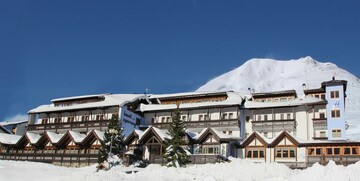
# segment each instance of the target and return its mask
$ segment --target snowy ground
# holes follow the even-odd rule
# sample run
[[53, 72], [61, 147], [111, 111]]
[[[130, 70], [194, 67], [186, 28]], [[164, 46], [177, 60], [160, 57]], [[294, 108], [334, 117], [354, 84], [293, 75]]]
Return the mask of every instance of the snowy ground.
[[[5, 161], [0, 160], [0, 180], [5, 181], [9, 180], [14, 181], [31, 180], [46, 181], [57, 180], [61, 181], [76, 180], [82, 180], [93, 181], [102, 180], [106, 181], [117, 180], [157, 180], [180, 180], [184, 181], [191, 180], [200, 180], [213, 181], [217, 180], [232, 181], [243, 181], [260, 180], [275, 181], [282, 180], [297, 181], [325, 180], [329, 181], [350, 180], [360, 180], [360, 162], [346, 167], [335, 165], [332, 161], [326, 166], [322, 166], [315, 164], [311, 167], [305, 170], [292, 170], [281, 164], [274, 163], [266, 164], [259, 164], [246, 160], [235, 159], [230, 163], [198, 165], [194, 165], [179, 169], [163, 167], [159, 165], [151, 165], [146, 168], [138, 168], [118, 166], [113, 168], [109, 171], [102, 171], [96, 172], [95, 166], [79, 168], [72, 168], [56, 166], [49, 164], [29, 162]], [[137, 170], [137, 173], [125, 173], [132, 170]]]

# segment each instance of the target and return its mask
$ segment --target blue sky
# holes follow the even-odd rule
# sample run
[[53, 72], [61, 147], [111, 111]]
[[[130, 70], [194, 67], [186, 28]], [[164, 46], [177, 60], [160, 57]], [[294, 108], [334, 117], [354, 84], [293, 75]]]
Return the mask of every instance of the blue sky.
[[86, 0], [82, 1], [72, 0], [55, 1], [47, 0], [12, 0], [10, 1], [0, 1], [0, 93], [2, 97], [0, 104], [0, 120], [4, 120], [19, 114], [25, 114], [28, 110], [43, 104], [48, 104], [52, 98], [101, 93], [143, 93], [146, 88], [150, 88], [152, 93], [164, 93], [192, 91], [212, 78], [239, 66], [250, 58], [295, 59], [309, 55], [318, 60], [325, 62], [330, 61], [358, 76], [360, 75], [359, 65], [360, 55], [360, 1], [294, 1], [216, 0], [164, 0], [160, 1], [138, 0], [113, 0], [102, 1]]

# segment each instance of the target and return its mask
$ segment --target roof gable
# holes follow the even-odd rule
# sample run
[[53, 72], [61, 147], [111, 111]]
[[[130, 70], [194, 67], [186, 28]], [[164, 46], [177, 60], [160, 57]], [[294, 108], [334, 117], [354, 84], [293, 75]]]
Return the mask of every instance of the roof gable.
[[142, 135], [141, 135], [139, 139], [139, 143], [146, 143], [151, 137], [153, 135], [160, 141], [162, 142], [166, 140], [166, 139], [170, 139], [170, 138], [165, 131], [166, 130], [162, 130], [152, 126], [150, 126], [147, 130], [146, 129]]
[[271, 144], [273, 147], [279, 145], [285, 146], [289, 146], [293, 145], [294, 146], [298, 146], [299, 144], [299, 142], [290, 134], [286, 131], [283, 131], [280, 135], [276, 137], [276, 138]]
[[[245, 139], [241, 145], [243, 147], [251, 146], [251, 144], [256, 145], [261, 145], [265, 147], [268, 147], [269, 145], [268, 141], [267, 141], [257, 132], [253, 132], [249, 137]], [[259, 142], [261, 143], [256, 143]]]

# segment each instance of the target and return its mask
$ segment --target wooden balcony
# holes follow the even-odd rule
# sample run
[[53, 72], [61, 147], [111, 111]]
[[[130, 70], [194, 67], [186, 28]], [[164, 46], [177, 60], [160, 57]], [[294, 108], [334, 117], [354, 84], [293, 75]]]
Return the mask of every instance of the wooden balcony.
[[326, 130], [327, 128], [327, 119], [325, 118], [316, 118], [318, 119], [313, 119], [313, 126], [315, 130]]
[[89, 165], [97, 163], [98, 159], [98, 154], [61, 154], [55, 153], [57, 154], [51, 153], [0, 153], [0, 160], [12, 160], [29, 161], [38, 162], [51, 163], [59, 165], [74, 166], [80, 166]]
[[[219, 127], [239, 127], [239, 120], [237, 119], [224, 119], [220, 120], [214, 120], [196, 121], [185, 121], [186, 128], [196, 128]], [[166, 129], [169, 127], [170, 123], [171, 122], [166, 122], [168, 123], [153, 123], [152, 125], [162, 129]]]
[[101, 131], [105, 130], [107, 128], [109, 121], [110, 120], [95, 120], [93, 121], [89, 121], [69, 122], [56, 123], [40, 124], [32, 124], [28, 125], [28, 131], [37, 132], [41, 132], [50, 131], [57, 132], [63, 130], [74, 130], [72, 129], [87, 131], [93, 129], [97, 129]]
[[259, 121], [253, 121], [252, 123], [252, 127], [254, 131], [265, 132], [269, 132], [288, 131], [294, 131], [296, 126], [295, 121], [295, 119], [291, 119], [287, 120], [277, 120]]

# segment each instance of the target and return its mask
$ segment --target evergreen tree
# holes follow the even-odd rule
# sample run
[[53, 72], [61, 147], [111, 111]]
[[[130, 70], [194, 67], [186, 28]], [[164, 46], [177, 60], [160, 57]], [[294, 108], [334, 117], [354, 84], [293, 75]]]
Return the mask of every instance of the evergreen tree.
[[166, 148], [164, 156], [167, 160], [168, 162], [168, 166], [178, 167], [182, 166], [186, 166], [185, 165], [188, 160], [188, 156], [187, 153], [183, 147], [180, 146], [185, 145], [186, 145], [186, 143], [184, 139], [183, 139], [186, 135], [184, 122], [182, 121], [180, 117], [181, 113], [179, 109], [179, 105], [177, 105], [177, 109], [173, 112], [172, 121], [169, 128], [168, 129], [168, 133], [171, 137], [172, 138], [165, 143]]
[[98, 161], [99, 164], [108, 161], [109, 156], [112, 155], [116, 155], [122, 152], [125, 148], [123, 130], [121, 125], [121, 121], [119, 121], [118, 116], [113, 115], [105, 132], [103, 140], [100, 140], [101, 146], [99, 150]]

